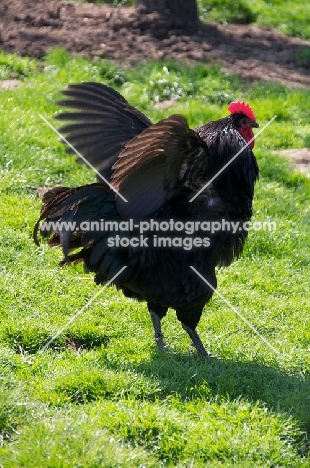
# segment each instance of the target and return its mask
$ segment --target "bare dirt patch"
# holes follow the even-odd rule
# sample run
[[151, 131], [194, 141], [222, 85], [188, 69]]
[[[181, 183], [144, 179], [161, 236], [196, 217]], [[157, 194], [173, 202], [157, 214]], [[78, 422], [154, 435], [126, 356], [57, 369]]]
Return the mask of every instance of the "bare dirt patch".
[[5, 89], [14, 89], [18, 87], [22, 84], [20, 80], [14, 79], [10, 79], [12, 80], [4, 80], [0, 81], [0, 88]]
[[129, 7], [114, 7], [107, 5], [84, 4], [80, 5], [54, 0], [1, 0], [0, 9], [0, 49], [10, 52], [40, 58], [49, 50], [57, 46], [63, 47], [69, 51], [87, 56], [113, 59], [123, 65], [131, 65], [151, 58], [160, 59], [180, 59], [188, 62], [197, 61], [208, 63], [218, 61], [223, 67], [248, 80], [264, 79], [279, 82], [289, 86], [302, 87], [310, 87], [310, 64], [308, 60], [298, 58], [302, 49], [309, 48], [309, 43], [300, 39], [287, 37], [277, 33], [270, 29], [244, 25], [222, 25], [211, 23], [202, 25], [193, 33], [185, 33], [178, 29], [172, 29], [162, 23], [160, 17], [156, 14], [138, 15], [136, 9]]
[[303, 173], [309, 177], [310, 177], [310, 149], [308, 148], [304, 148], [300, 149], [293, 149], [283, 150], [277, 153], [289, 159], [291, 162], [294, 168]]

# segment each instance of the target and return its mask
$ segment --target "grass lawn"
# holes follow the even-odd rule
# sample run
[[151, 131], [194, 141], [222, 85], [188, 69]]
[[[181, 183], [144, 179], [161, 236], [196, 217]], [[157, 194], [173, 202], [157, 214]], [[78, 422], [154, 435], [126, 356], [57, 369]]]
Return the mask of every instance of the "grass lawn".
[[[0, 53], [0, 79], [6, 79], [13, 73], [22, 80], [22, 86], [13, 90], [0, 90], [0, 209], [1, 289], [0, 318], [0, 465], [4, 467], [72, 468], [81, 467], [310, 467], [308, 436], [310, 432], [310, 291], [309, 221], [310, 180], [292, 170], [288, 163], [272, 152], [277, 149], [302, 147], [309, 143], [310, 92], [267, 83], [249, 84], [214, 67], [200, 65], [189, 67], [174, 63], [166, 64], [151, 62], [131, 70], [123, 70], [105, 61], [92, 62], [55, 50], [41, 63]], [[164, 321], [163, 327], [171, 350], [165, 354], [158, 352], [153, 342], [153, 333], [146, 306], [125, 298], [112, 288], [105, 289], [100, 297], [60, 334], [51, 347], [41, 354], [40, 349], [99, 289], [79, 266], [59, 269], [61, 253], [43, 245], [37, 249], [32, 240], [32, 230], [42, 204], [36, 194], [36, 187], [60, 185], [75, 186], [95, 181], [94, 174], [66, 154], [57, 137], [41, 119], [39, 112], [50, 121], [58, 109], [54, 102], [68, 82], [100, 81], [114, 87], [154, 121], [173, 113], [183, 113], [192, 126], [227, 115], [227, 103], [237, 99], [250, 101], [261, 127], [277, 113], [277, 119], [257, 138], [255, 150], [261, 173], [254, 199], [254, 221], [274, 221], [278, 228], [273, 232], [251, 231], [242, 259], [218, 273], [218, 291], [246, 317], [277, 351], [270, 349], [216, 294], [206, 309], [198, 328], [203, 341], [215, 358], [210, 363], [191, 352], [188, 338], [172, 312]], [[167, 110], [155, 110], [154, 103], [173, 98], [176, 103]]]
[[291, 1], [279, 0], [258, 0], [254, 2], [249, 0], [238, 0], [234, 1], [226, 0], [198, 0], [198, 4], [200, 9], [202, 19], [206, 20], [210, 19], [222, 22], [253, 23], [262, 26], [270, 26], [275, 28], [285, 34], [310, 39], [310, 16], [305, 13], [305, 2], [302, 0]]

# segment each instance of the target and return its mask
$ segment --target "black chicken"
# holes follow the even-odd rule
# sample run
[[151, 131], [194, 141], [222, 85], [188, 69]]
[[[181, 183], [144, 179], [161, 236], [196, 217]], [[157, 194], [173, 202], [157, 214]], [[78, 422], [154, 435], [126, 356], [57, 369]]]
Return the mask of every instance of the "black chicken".
[[[75, 188], [58, 187], [46, 193], [40, 218], [35, 226], [34, 239], [38, 246], [38, 229], [43, 237], [50, 237], [49, 246], [62, 246], [64, 259], [60, 264], [69, 264], [74, 261], [82, 261], [87, 271], [95, 272], [95, 283], [106, 283], [126, 267], [113, 281], [117, 288], [122, 290], [125, 296], [147, 301], [155, 333], [156, 342], [160, 350], [164, 348], [161, 321], [169, 307], [175, 309], [178, 319], [190, 337], [199, 354], [209, 357], [196, 331], [204, 306], [210, 299], [216, 287], [215, 267], [228, 265], [241, 254], [248, 233], [242, 224], [251, 218], [254, 187], [258, 174], [258, 167], [252, 149], [254, 145], [253, 127], [258, 127], [252, 108], [243, 102], [234, 102], [229, 105], [230, 116], [198, 127], [194, 130], [190, 129], [185, 118], [180, 115], [173, 115], [153, 125], [148, 118], [133, 107], [117, 92], [109, 87], [98, 83], [84, 83], [70, 86], [62, 93], [70, 98], [58, 103], [76, 110], [60, 114], [56, 118], [71, 122], [60, 129], [69, 141], [100, 173], [106, 181]], [[141, 239], [139, 222], [165, 223], [166, 246], [157, 247], [159, 233], [149, 232], [147, 241]], [[209, 222], [224, 225], [224, 229], [206, 233], [202, 226]], [[196, 226], [189, 241], [188, 231], [176, 232], [173, 225]], [[97, 229], [102, 220], [115, 221], [111, 230]], [[211, 286], [206, 285], [189, 266], [194, 266]], [[235, 233], [227, 225], [232, 222], [240, 222]], [[116, 224], [132, 220], [131, 228], [126, 223], [124, 231]], [[50, 221], [63, 223], [56, 225], [47, 225]], [[137, 243], [137, 235], [141, 242]]]

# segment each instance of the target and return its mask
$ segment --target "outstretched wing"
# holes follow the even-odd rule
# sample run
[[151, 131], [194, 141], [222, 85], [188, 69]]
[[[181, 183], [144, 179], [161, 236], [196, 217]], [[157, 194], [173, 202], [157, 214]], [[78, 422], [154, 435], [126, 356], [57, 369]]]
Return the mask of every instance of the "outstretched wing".
[[128, 200], [127, 204], [117, 195], [116, 200], [117, 208], [122, 217], [127, 218], [145, 217], [153, 213], [163, 205], [170, 198], [184, 188], [187, 182], [191, 181], [195, 169], [200, 169], [201, 164], [206, 169], [208, 157], [208, 148], [201, 138], [189, 128], [186, 119], [180, 115], [173, 115], [149, 127], [131, 141], [127, 143], [117, 162], [113, 167], [112, 185]]
[[[65, 135], [67, 140], [100, 172], [105, 179], [110, 180], [111, 174], [111, 168], [124, 148], [126, 143], [135, 137], [153, 123], [148, 118], [128, 103], [118, 92], [107, 86], [99, 83], [85, 82], [86, 83], [69, 85], [62, 93], [70, 99], [59, 100], [58, 104], [76, 110], [57, 114], [56, 119], [72, 122], [61, 127], [59, 131]], [[66, 151], [72, 154], [74, 150], [70, 148]]]

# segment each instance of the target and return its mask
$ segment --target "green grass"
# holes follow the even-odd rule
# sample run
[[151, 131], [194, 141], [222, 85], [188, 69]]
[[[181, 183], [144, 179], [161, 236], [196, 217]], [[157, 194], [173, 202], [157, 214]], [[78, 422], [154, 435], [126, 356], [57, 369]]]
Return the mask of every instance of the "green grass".
[[218, 22], [249, 23], [253, 23], [262, 26], [270, 26], [287, 35], [296, 36], [307, 39], [310, 39], [310, 17], [305, 12], [305, 2], [302, 0], [293, 1], [277, 0], [259, 0], [254, 2], [249, 0], [238, 0], [234, 1], [224, 0], [198, 0], [201, 16], [205, 20], [211, 19]]
[[[0, 285], [2, 297], [0, 308], [0, 464], [6, 467], [190, 467], [289, 467], [310, 466], [307, 455], [310, 424], [309, 241], [309, 180], [294, 171], [285, 160], [273, 153], [277, 149], [303, 147], [309, 140], [309, 92], [267, 83], [249, 84], [215, 67], [152, 62], [126, 71], [106, 61], [93, 63], [55, 49], [42, 64], [0, 53], [1, 78], [20, 77], [22, 86], [13, 90], [0, 90], [0, 163], [1, 167], [0, 228], [1, 268]], [[37, 248], [30, 237], [42, 203], [36, 196], [36, 187], [61, 184], [73, 186], [94, 181], [94, 174], [65, 154], [63, 145], [39, 117], [40, 112], [50, 121], [58, 109], [54, 102], [67, 82], [77, 82], [92, 80], [110, 84], [155, 121], [174, 112], [185, 114], [191, 126], [227, 115], [227, 103], [234, 98], [250, 101], [261, 126], [277, 113], [277, 120], [257, 139], [255, 150], [262, 175], [255, 189], [254, 221], [268, 220], [277, 222], [276, 232], [251, 231], [243, 257], [231, 266], [218, 272], [218, 289], [258, 330], [279, 352], [274, 354], [216, 294], [205, 310], [199, 328], [202, 340], [215, 357], [210, 363], [189, 352], [189, 341], [172, 312], [165, 320], [163, 327], [171, 350], [166, 354], [159, 353], [154, 346], [152, 327], [144, 305], [125, 298], [110, 287], [67, 328], [43, 354], [39, 350], [99, 290], [79, 266], [58, 269], [61, 252], [43, 246]], [[155, 110], [154, 103], [171, 98], [176, 102], [167, 110]]]

